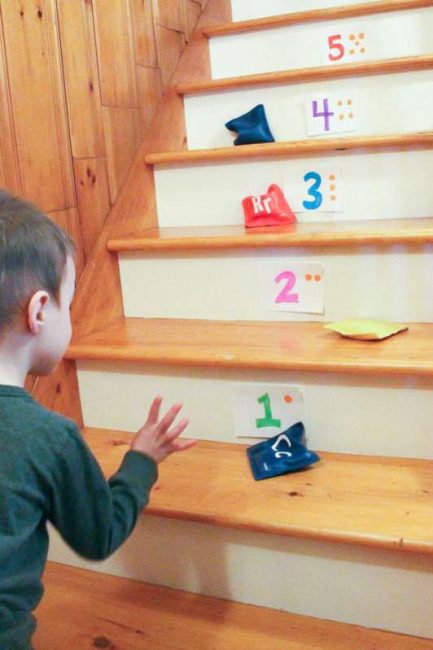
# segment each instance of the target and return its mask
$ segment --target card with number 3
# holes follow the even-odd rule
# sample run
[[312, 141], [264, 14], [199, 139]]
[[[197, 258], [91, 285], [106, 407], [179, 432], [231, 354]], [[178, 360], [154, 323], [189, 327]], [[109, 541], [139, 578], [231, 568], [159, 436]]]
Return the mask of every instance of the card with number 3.
[[324, 269], [322, 265], [315, 263], [296, 264], [280, 262], [264, 262], [259, 266], [262, 304], [265, 309], [272, 310], [303, 313], [324, 314]]

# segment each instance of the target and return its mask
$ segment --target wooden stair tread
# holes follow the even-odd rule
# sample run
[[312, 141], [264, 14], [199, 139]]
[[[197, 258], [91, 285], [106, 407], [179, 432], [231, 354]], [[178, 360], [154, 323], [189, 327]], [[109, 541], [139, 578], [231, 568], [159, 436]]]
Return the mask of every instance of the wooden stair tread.
[[383, 341], [369, 342], [344, 339], [335, 333], [324, 329], [322, 323], [296, 322], [220, 321], [195, 320], [124, 318], [80, 340], [73, 341], [66, 354], [66, 359], [122, 361], [169, 365], [297, 370], [354, 373], [364, 372], [372, 374], [433, 376], [433, 324], [409, 324], [409, 330]]
[[314, 139], [284, 142], [264, 143], [239, 146], [154, 153], [150, 153], [145, 156], [145, 163], [155, 165], [191, 163], [206, 161], [210, 162], [214, 161], [237, 160], [256, 158], [309, 156], [315, 154], [348, 151], [384, 151], [416, 149], [427, 149], [433, 147], [433, 131], [426, 132], [389, 135]]
[[323, 66], [267, 73], [256, 74], [180, 84], [176, 88], [179, 95], [190, 95], [217, 92], [217, 91], [234, 90], [247, 87], [280, 85], [285, 84], [291, 84], [356, 76], [367, 76], [385, 74], [390, 74], [429, 69], [433, 68], [433, 54], [423, 56], [413, 56], [382, 60]]
[[[421, 552], [433, 553], [433, 521], [431, 516], [433, 487], [433, 465], [432, 461], [326, 453], [320, 453], [321, 461], [309, 470], [261, 481], [253, 481], [245, 452], [246, 446], [240, 444], [199, 441], [193, 449], [184, 454], [173, 455], [160, 465], [160, 476], [146, 512], [155, 515], [238, 529], [319, 540]], [[84, 435], [108, 478], [115, 472], [130, 444], [132, 433], [85, 428]]]
[[46, 590], [44, 598], [36, 611], [39, 627], [35, 636], [36, 647], [51, 650], [62, 648], [121, 648], [125, 650], [210, 650], [242, 650], [249, 648], [261, 648], [265, 650], [338, 650], [365, 650], [373, 647], [377, 650], [428, 650], [431, 646], [431, 640], [397, 634], [312, 618], [180, 591], [49, 562], [44, 575]]
[[222, 24], [203, 28], [202, 33], [208, 38], [246, 32], [314, 22], [344, 19], [370, 15], [378, 13], [385, 13], [429, 7], [433, 5], [433, 0], [381, 0], [381, 1], [361, 3], [357, 5], [353, 5], [295, 12], [274, 16]]
[[215, 250], [253, 248], [316, 246], [327, 247], [346, 245], [383, 244], [420, 244], [433, 242], [433, 218], [415, 218], [413, 219], [398, 219], [312, 223], [303, 222], [285, 226], [247, 229], [240, 225], [189, 227], [174, 227], [152, 228], [109, 240], [106, 247], [112, 252], [152, 251], [161, 252], [192, 250]]

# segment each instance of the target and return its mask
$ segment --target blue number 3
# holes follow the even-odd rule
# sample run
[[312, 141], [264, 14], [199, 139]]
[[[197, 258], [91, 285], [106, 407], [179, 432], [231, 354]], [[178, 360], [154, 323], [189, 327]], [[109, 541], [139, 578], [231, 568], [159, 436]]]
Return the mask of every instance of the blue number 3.
[[308, 210], [318, 209], [321, 205], [323, 201], [323, 197], [319, 190], [322, 180], [320, 175], [316, 172], [308, 172], [304, 177], [304, 181], [307, 182], [311, 180], [313, 181], [313, 183], [306, 193], [314, 198], [311, 200], [303, 201], [303, 207]]

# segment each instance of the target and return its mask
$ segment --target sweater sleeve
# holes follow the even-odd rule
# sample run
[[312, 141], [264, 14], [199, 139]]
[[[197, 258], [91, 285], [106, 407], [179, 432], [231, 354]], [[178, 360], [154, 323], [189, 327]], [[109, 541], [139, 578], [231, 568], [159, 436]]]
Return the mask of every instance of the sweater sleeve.
[[107, 558], [126, 540], [134, 528], [139, 514], [148, 502], [151, 489], [157, 479], [157, 466], [152, 459], [138, 452], [128, 451], [124, 457], [119, 469], [107, 483], [98, 463], [75, 425], [58, 454], [53, 471], [51, 490], [51, 505], [49, 519], [72, 549], [85, 558], [99, 560]]

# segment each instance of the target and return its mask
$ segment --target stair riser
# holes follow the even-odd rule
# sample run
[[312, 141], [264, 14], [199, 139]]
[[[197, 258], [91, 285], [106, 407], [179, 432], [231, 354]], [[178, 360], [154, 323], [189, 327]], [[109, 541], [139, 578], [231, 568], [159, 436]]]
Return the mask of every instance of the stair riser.
[[214, 528], [203, 525], [150, 517], [141, 517], [136, 529], [124, 547], [110, 559], [102, 563], [89, 563], [75, 556], [53, 532], [49, 559], [93, 570], [195, 592], [311, 616], [433, 638], [433, 602], [427, 595], [433, 593], [432, 557], [335, 544]]
[[288, 13], [326, 8], [359, 4], [361, 0], [268, 0], [264, 3], [263, 0], [232, 0], [232, 17], [233, 21], [241, 21], [284, 14]]
[[[365, 246], [342, 250], [300, 249], [189, 253], [162, 256], [128, 253], [119, 255], [125, 317], [175, 318], [192, 318], [216, 320], [286, 320], [331, 321], [352, 317], [377, 318], [396, 321], [433, 322], [433, 301], [431, 297], [431, 279], [433, 275], [433, 245], [411, 247], [395, 245], [390, 247], [378, 246]], [[283, 288], [281, 282], [268, 287], [269, 304], [264, 304], [261, 282], [266, 264], [276, 264], [277, 274], [285, 270], [301, 271], [295, 265], [306, 265], [305, 271], [319, 265], [324, 269], [324, 314], [299, 313], [277, 310], [273, 303]], [[299, 298], [302, 302], [302, 291], [309, 291], [297, 282], [292, 291], [299, 289]]]
[[[275, 384], [299, 387], [303, 396], [305, 414], [304, 421], [310, 448], [318, 450], [404, 457], [433, 458], [433, 439], [430, 426], [433, 420], [432, 379], [410, 378], [390, 378], [357, 374], [311, 373], [250, 370], [216, 370], [208, 368], [159, 368], [119, 363], [79, 362], [78, 367], [80, 393], [85, 426], [135, 432], [142, 425], [151, 401], [156, 394], [163, 394], [165, 406], [178, 402], [184, 403], [184, 412], [191, 419], [187, 435], [199, 439], [244, 443], [255, 440], [236, 437], [234, 418], [234, 396], [236, 387], [247, 384], [256, 390], [258, 398]], [[263, 407], [257, 406], [257, 412], [252, 415], [252, 427], [256, 417], [262, 417]]]
[[[186, 97], [185, 102], [188, 148], [193, 149], [231, 146], [234, 136], [224, 126], [225, 122], [248, 111], [257, 104], [264, 103], [269, 125], [276, 141], [294, 141], [308, 138], [306, 119], [306, 104], [311, 108], [312, 99], [319, 99], [319, 112], [323, 111], [322, 98], [328, 98], [330, 104], [341, 98], [346, 103], [349, 99], [353, 102], [350, 108], [357, 118], [356, 131], [341, 132], [341, 136], [383, 135], [432, 130], [431, 109], [433, 97], [433, 70], [424, 71], [366, 77], [360, 77], [281, 86], [261, 87]], [[350, 122], [345, 111], [345, 120], [336, 120], [338, 114], [336, 109], [330, 119], [329, 129], [338, 129]], [[324, 128], [324, 118], [315, 118], [320, 127]], [[329, 130], [329, 136], [336, 137], [340, 132]], [[380, 111], [377, 103], [380, 96]]]
[[319, 209], [297, 213], [298, 221], [323, 221], [421, 217], [432, 217], [431, 170], [433, 166], [433, 151], [419, 151], [362, 153], [326, 155], [307, 158], [256, 160], [244, 160], [238, 162], [155, 168], [155, 177], [159, 226], [179, 226], [243, 224], [242, 199], [247, 196], [264, 194], [269, 184], [277, 182], [284, 190], [289, 203], [296, 193], [301, 202], [312, 198], [307, 193], [312, 184], [303, 180], [307, 171], [317, 171], [322, 177], [321, 191], [325, 197], [328, 189], [327, 181], [328, 173], [337, 172], [337, 197], [343, 201], [343, 212], [324, 212]]
[[[329, 37], [336, 34], [345, 35], [365, 33], [366, 60], [371, 60], [428, 54], [431, 54], [431, 35], [433, 31], [433, 8], [421, 9], [380, 14], [347, 19], [303, 24], [210, 38], [210, 54], [213, 79], [290, 69], [321, 66], [327, 61]], [[334, 64], [350, 62], [355, 59], [347, 54]], [[331, 55], [335, 57], [339, 56], [338, 50], [332, 50]]]

